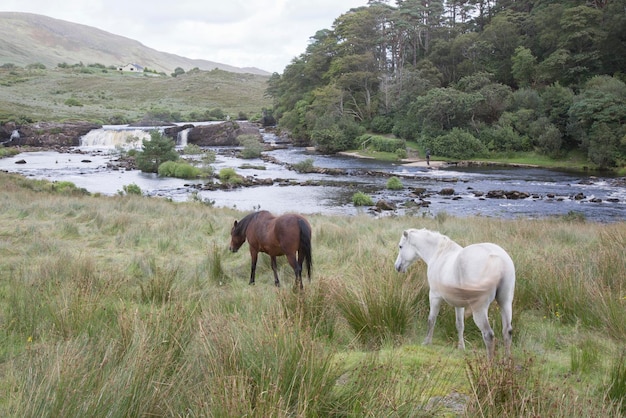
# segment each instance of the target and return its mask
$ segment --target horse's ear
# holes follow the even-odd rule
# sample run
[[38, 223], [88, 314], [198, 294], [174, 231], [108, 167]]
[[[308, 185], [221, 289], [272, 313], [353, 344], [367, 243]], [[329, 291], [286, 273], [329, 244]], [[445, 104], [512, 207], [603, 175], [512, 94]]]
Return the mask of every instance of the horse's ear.
[[406, 237], [408, 237], [408, 231], [406, 230], [403, 231], [403, 236]]
[[232, 226], [236, 227], [238, 225], [238, 221], [236, 219], [234, 222], [234, 225]]

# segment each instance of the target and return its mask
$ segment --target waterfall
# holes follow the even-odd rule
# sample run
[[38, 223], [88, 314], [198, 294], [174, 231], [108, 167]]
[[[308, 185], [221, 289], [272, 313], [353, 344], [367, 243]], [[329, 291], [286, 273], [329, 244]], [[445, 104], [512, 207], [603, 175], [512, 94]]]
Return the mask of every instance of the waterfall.
[[111, 149], [119, 148], [128, 149], [141, 149], [144, 139], [150, 140], [150, 131], [143, 129], [139, 129], [115, 126], [110, 126], [92, 130], [80, 139], [79, 147]]
[[183, 147], [183, 148], [188, 144], [187, 140], [189, 131], [193, 128], [188, 128], [178, 132], [177, 136], [176, 145], [178, 147]]

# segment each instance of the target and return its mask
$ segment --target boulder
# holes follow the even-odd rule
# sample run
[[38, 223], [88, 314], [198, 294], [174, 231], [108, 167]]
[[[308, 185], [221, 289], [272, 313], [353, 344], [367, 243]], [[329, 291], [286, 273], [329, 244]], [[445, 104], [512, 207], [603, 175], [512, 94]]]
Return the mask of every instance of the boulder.
[[189, 144], [195, 144], [201, 146], [235, 146], [239, 145], [238, 136], [246, 134], [253, 135], [257, 135], [261, 138], [259, 128], [253, 124], [248, 122], [234, 121], [227, 121], [220, 123], [194, 126], [189, 132], [187, 136], [187, 140]]
[[509, 199], [514, 200], [525, 199], [531, 196], [526, 192], [515, 191], [494, 190], [487, 192], [486, 198], [503, 199]]
[[88, 122], [69, 122], [65, 123], [43, 122], [31, 124], [20, 125], [10, 122], [0, 127], [0, 141], [6, 146], [29, 146], [50, 148], [79, 146], [80, 138], [92, 130], [101, 128], [101, 125]]
[[395, 204], [386, 201], [382, 199], [376, 202], [376, 208], [380, 211], [388, 211], [395, 210], [396, 208]]

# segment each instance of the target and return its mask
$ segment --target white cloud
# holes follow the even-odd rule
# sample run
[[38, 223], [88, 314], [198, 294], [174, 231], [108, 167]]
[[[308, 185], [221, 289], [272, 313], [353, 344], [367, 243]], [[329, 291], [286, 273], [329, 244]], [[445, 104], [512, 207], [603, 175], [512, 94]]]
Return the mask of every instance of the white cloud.
[[292, 59], [305, 51], [309, 40], [318, 30], [330, 28], [337, 17], [355, 7], [365, 6], [368, 0], [258, 0], [253, 2], [242, 0], [215, 0], [203, 1], [191, 0], [136, 2], [125, 0], [67, 0], [59, 3], [48, 0], [3, 0], [0, 11], [30, 12], [95, 27], [117, 35], [128, 37], [154, 49], [190, 58], [208, 60], [239, 67], [256, 67], [272, 72], [282, 72]]

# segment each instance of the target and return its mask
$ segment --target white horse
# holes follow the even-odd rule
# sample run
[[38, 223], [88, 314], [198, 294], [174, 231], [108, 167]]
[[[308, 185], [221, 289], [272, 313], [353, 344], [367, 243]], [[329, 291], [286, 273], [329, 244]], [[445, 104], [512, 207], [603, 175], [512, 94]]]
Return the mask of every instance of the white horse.
[[427, 275], [429, 286], [430, 313], [428, 319], [428, 332], [423, 344], [431, 344], [435, 322], [443, 299], [455, 308], [458, 337], [458, 349], [464, 349], [464, 309], [470, 307], [475, 324], [480, 328], [487, 350], [488, 359], [493, 359], [495, 347], [494, 334], [488, 320], [488, 308], [495, 298], [500, 306], [502, 321], [502, 330], [507, 356], [510, 356], [512, 332], [512, 306], [515, 283], [515, 268], [512, 260], [505, 250], [493, 243], [472, 244], [466, 247], [461, 246], [442, 234], [424, 229], [409, 229], [404, 231], [399, 243], [399, 253], [395, 263], [396, 271], [404, 272], [419, 256], [427, 265]]

